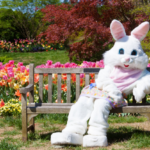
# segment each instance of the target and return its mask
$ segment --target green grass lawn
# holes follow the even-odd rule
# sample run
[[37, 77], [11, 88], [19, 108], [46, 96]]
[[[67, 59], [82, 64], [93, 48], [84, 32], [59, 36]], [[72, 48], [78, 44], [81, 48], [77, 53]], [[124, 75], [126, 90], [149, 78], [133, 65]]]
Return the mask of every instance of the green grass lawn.
[[65, 50], [51, 50], [53, 51], [43, 52], [27, 53], [23, 53], [19, 52], [15, 53], [0, 53], [0, 57], [3, 56], [4, 56], [12, 58], [15, 62], [15, 63], [22, 62], [25, 64], [23, 65], [28, 65], [30, 63], [34, 63], [36, 67], [38, 65], [44, 64], [48, 61], [46, 60], [52, 60], [53, 62], [54, 63], [59, 62], [63, 64], [67, 62], [69, 62], [68, 52]]
[[[0, 150], [23, 150], [30, 149], [34, 150], [38, 149], [47, 150], [54, 150], [55, 148], [51, 145], [50, 141], [50, 137], [53, 132], [57, 132], [62, 130], [65, 127], [68, 115], [64, 114], [49, 114], [41, 115], [41, 114], [36, 117], [35, 118], [35, 126], [36, 130], [35, 134], [28, 133], [28, 142], [24, 143], [22, 141], [21, 122], [21, 118], [17, 117], [18, 118], [8, 117], [1, 117], [0, 120]], [[108, 147], [98, 148], [100, 147], [90, 148], [84, 148], [81, 146], [66, 146], [58, 150], [113, 150], [124, 149], [128, 150], [135, 149], [139, 150], [144, 149], [150, 149], [150, 135], [149, 133], [150, 131], [145, 129], [145, 126], [147, 126], [148, 122], [146, 118], [142, 116], [135, 117], [133, 116], [119, 117], [114, 115], [110, 115], [108, 120], [110, 127], [109, 126], [107, 137], [108, 135], [108, 143], [109, 143]]]

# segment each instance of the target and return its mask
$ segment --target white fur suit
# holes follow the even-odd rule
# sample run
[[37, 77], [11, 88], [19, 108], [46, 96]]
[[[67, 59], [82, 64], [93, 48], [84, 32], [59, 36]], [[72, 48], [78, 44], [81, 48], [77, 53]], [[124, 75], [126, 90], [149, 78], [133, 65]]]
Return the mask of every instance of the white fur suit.
[[[97, 97], [91, 96], [86, 95], [82, 92], [78, 100], [71, 108], [69, 115], [67, 124], [65, 128], [61, 132], [53, 133], [51, 137], [51, 143], [55, 145], [64, 144], [83, 145], [83, 147], [108, 146], [107, 137], [107, 130], [109, 126], [107, 121], [110, 110], [114, 107], [118, 107], [121, 105], [117, 105], [121, 102], [124, 102], [123, 93], [127, 95], [133, 92], [134, 95], [137, 102], [140, 102], [145, 96], [145, 95], [150, 93], [150, 74], [146, 69], [148, 62], [148, 58], [142, 49], [140, 42], [146, 35], [149, 29], [149, 23], [145, 22], [141, 24], [131, 32], [131, 36], [127, 36], [124, 29], [123, 25], [117, 20], [113, 20], [110, 26], [111, 33], [113, 37], [116, 41], [113, 47], [103, 55], [104, 59], [105, 68], [101, 69], [96, 80], [96, 86], [91, 88], [94, 92], [94, 89], [101, 92], [102, 90], [102, 95]], [[87, 130], [87, 123], [88, 119], [89, 121], [88, 135], [84, 135]], [[110, 99], [106, 98], [110, 96]], [[107, 96], [103, 96], [106, 94]]]

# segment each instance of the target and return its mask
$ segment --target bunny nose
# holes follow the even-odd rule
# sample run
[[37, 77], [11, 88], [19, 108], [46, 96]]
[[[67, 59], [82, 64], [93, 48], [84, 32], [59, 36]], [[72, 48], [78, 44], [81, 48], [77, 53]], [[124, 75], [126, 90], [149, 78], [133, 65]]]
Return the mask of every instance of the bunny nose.
[[130, 58], [128, 57], [126, 57], [125, 60], [127, 62], [129, 62]]

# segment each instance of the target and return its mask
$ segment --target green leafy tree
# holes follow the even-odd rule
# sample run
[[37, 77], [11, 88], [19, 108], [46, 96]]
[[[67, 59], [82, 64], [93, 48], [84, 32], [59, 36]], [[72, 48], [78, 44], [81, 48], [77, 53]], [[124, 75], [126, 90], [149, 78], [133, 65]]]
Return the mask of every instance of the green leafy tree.
[[[0, 6], [2, 14], [0, 15], [1, 17], [3, 20], [0, 20], [4, 28], [1, 28], [6, 30], [3, 33], [3, 38], [8, 39], [6, 35], [9, 33], [11, 33], [12, 37], [17, 38], [31, 39], [36, 38], [36, 36], [44, 30], [47, 24], [43, 25], [41, 20], [43, 16], [42, 12], [40, 11], [39, 10], [49, 4], [58, 4], [59, 2], [59, 0], [2, 0]], [[7, 18], [7, 16], [5, 14], [7, 11], [10, 19], [4, 19], [2, 18]], [[4, 24], [8, 24], [5, 27], [4, 26]], [[15, 35], [14, 36], [14, 31], [16, 31]], [[10, 14], [9, 12], [10, 10]], [[8, 11], [7, 10], [8, 8]]]
[[[137, 6], [133, 11], [132, 9], [132, 13], [135, 13], [140, 15], [137, 15], [136, 21], [137, 20], [141, 21], [139, 20], [143, 19], [141, 20], [150, 22], [150, 3], [145, 3], [145, 5], [143, 5]], [[145, 52], [150, 56], [150, 31], [149, 31], [146, 37], [142, 42], [142, 46]]]
[[11, 9], [1, 8], [0, 11], [0, 34], [1, 32], [0, 37], [1, 40], [13, 41], [15, 39], [20, 38], [18, 37], [22, 38], [20, 33], [13, 22], [14, 22], [12, 16], [14, 13]]

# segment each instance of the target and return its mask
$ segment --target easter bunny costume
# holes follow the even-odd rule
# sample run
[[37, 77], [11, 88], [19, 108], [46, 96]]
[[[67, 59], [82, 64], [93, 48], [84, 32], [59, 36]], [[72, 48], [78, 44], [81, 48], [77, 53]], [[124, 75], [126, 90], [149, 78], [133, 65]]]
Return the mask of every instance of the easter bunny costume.
[[[150, 94], [150, 73], [146, 69], [148, 62], [148, 57], [143, 51], [141, 46], [140, 41], [144, 39], [146, 35], [149, 30], [149, 22], [144, 22], [142, 23], [132, 31], [130, 36], [126, 36], [125, 30], [122, 24], [116, 20], [112, 20], [110, 27], [111, 33], [113, 37], [116, 41], [113, 47], [108, 51], [104, 53], [104, 62], [105, 66], [104, 69], [101, 69], [96, 80], [96, 83], [88, 86], [83, 89], [79, 98], [77, 102], [72, 106], [68, 117], [68, 121], [66, 126], [61, 132], [53, 133], [51, 137], [51, 143], [55, 145], [56, 144], [64, 144], [83, 145], [83, 147], [108, 146], [107, 137], [107, 130], [109, 126], [107, 121], [110, 111], [114, 107], [120, 107], [128, 104], [125, 102], [123, 95], [127, 95], [133, 93], [137, 102], [139, 102], [144, 98], [146, 94]], [[88, 130], [87, 135], [85, 135], [87, 128], [87, 122], [89, 119], [89, 126]]]

